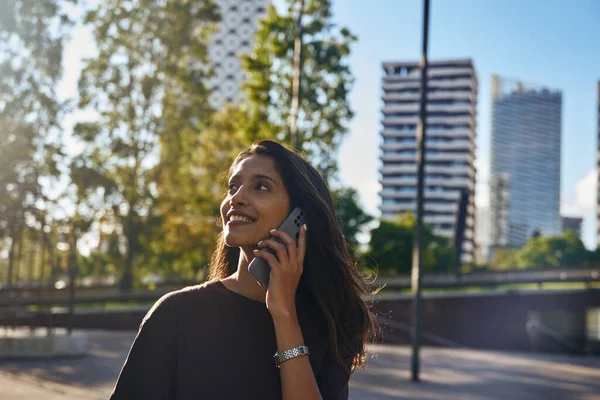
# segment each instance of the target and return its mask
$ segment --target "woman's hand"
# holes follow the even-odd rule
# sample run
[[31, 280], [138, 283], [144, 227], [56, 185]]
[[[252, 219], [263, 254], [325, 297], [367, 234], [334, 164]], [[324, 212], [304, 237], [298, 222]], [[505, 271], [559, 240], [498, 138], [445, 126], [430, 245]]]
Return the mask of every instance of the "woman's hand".
[[[306, 241], [307, 229], [305, 224], [300, 228], [299, 237], [297, 242], [284, 232], [277, 230], [270, 231], [271, 235], [280, 239], [283, 244], [269, 238], [258, 243], [259, 250], [254, 250], [255, 255], [264, 259], [268, 262], [271, 268], [269, 285], [266, 296], [266, 305], [273, 318], [286, 317], [296, 317], [296, 309], [295, 298], [296, 292], [303, 269], [303, 265], [306, 247]], [[268, 247], [275, 251], [276, 256], [263, 250]]]

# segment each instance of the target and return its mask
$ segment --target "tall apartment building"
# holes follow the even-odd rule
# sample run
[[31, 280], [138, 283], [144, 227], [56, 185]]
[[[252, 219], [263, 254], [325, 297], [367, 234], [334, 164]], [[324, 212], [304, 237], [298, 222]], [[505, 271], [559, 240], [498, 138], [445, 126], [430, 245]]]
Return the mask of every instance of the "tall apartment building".
[[[478, 83], [472, 60], [460, 60], [430, 61], [428, 72], [428, 89], [425, 168], [424, 221], [431, 226], [436, 234], [454, 239], [460, 198], [463, 191], [468, 197], [466, 223], [463, 246], [463, 261], [469, 262], [473, 260], [475, 248], [474, 237], [475, 213], [475, 164], [476, 111]], [[417, 62], [385, 62], [383, 66], [383, 103], [382, 135], [381, 202], [380, 208], [384, 219], [393, 219], [397, 214], [409, 211], [416, 213], [417, 170], [416, 159], [416, 129], [419, 118], [419, 92], [421, 71]]]
[[492, 79], [492, 132], [490, 188], [490, 224], [492, 239], [492, 246], [518, 248], [526, 244], [535, 231], [539, 231], [543, 236], [560, 234], [560, 185], [562, 93], [559, 91], [529, 86], [520, 81], [504, 79], [494, 75]]
[[218, 31], [212, 37], [212, 41], [208, 51], [212, 62], [215, 74], [209, 81], [208, 85], [213, 91], [209, 101], [212, 107], [219, 108], [226, 102], [232, 103], [242, 99], [241, 86], [245, 78], [245, 74], [241, 67], [239, 56], [243, 54], [248, 54], [252, 51], [255, 34], [257, 30], [259, 19], [264, 16], [269, 0], [216, 0], [217, 5], [219, 6], [222, 18]]

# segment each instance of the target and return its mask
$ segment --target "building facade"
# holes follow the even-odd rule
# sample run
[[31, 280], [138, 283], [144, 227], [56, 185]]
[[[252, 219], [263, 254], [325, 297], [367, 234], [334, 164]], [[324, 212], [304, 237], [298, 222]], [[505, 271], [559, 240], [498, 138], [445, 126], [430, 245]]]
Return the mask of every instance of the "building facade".
[[248, 54], [252, 51], [255, 34], [258, 28], [259, 19], [264, 17], [269, 0], [216, 0], [216, 4], [219, 6], [222, 18], [218, 30], [212, 37], [212, 41], [208, 51], [209, 57], [212, 62], [214, 74], [208, 81], [208, 86], [212, 91], [210, 102], [212, 107], [219, 108], [225, 103], [233, 103], [243, 99], [243, 95], [240, 89], [245, 77], [245, 73], [242, 69], [239, 57], [243, 54]]
[[571, 231], [577, 235], [581, 239], [582, 237], [582, 228], [583, 218], [579, 217], [569, 217], [561, 216], [561, 232]]
[[490, 192], [491, 243], [495, 247], [521, 248], [536, 231], [545, 236], [560, 234], [560, 190], [562, 95], [560, 91], [528, 86], [519, 81], [504, 79], [494, 75], [492, 79], [492, 124]]
[[[424, 221], [432, 227], [435, 234], [454, 239], [461, 195], [468, 196], [463, 246], [463, 261], [469, 262], [473, 261], [475, 249], [474, 237], [475, 215], [475, 164], [476, 112], [478, 83], [472, 60], [446, 60], [430, 62], [428, 72], [428, 84], [424, 200]], [[383, 62], [383, 92], [381, 162], [381, 181], [382, 186], [380, 210], [384, 219], [393, 219], [398, 214], [409, 211], [416, 213], [417, 172], [416, 157], [416, 130], [419, 117], [419, 92], [421, 71], [417, 62]]]
[[475, 255], [475, 262], [479, 264], [487, 264], [490, 260], [490, 256], [489, 252], [490, 246], [490, 228], [489, 207], [477, 207], [476, 212], [475, 239], [476, 248]]

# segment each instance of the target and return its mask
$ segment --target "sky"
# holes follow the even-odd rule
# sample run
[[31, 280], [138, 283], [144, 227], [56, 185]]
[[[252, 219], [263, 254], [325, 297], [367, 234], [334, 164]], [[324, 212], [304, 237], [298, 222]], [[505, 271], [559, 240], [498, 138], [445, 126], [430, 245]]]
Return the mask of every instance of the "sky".
[[[561, 178], [561, 214], [584, 217], [583, 238], [587, 248], [595, 248], [596, 154], [597, 145], [596, 110], [596, 83], [600, 77], [600, 1], [592, 0], [561, 1], [557, 0], [431, 0], [429, 44], [429, 59], [469, 58], [473, 60], [479, 83], [477, 126], [477, 206], [488, 206], [488, 184], [490, 155], [491, 99], [490, 81], [492, 73], [563, 91]], [[340, 173], [342, 182], [357, 189], [365, 210], [375, 216], [379, 216], [379, 166], [382, 95], [381, 83], [382, 73], [381, 62], [388, 61], [418, 60], [421, 53], [423, 0], [334, 0], [334, 20], [341, 26], [345, 26], [358, 36], [358, 42], [353, 45], [349, 62], [356, 79], [350, 98], [355, 114], [339, 153]], [[81, 66], [81, 58], [94, 54], [93, 37], [84, 30], [77, 28], [65, 50], [65, 77], [58, 92], [66, 98], [76, 94], [76, 84]], [[85, 115], [70, 115], [65, 122], [65, 128]], [[275, 0], [275, 5], [281, 5], [284, 0]], [[75, 144], [71, 142], [71, 151], [77, 150]]]
[[[479, 83], [477, 127], [477, 206], [487, 206], [489, 202], [488, 186], [491, 133], [491, 77], [492, 73], [563, 91], [561, 179], [561, 215], [584, 217], [583, 238], [587, 248], [596, 248], [595, 228], [597, 130], [596, 125], [597, 112], [596, 87], [600, 74], [600, 1], [588, 0], [559, 1], [555, 0], [503, 0], [431, 0], [428, 59], [469, 58], [473, 60]], [[338, 24], [348, 27], [360, 40], [353, 46], [350, 61], [356, 80], [350, 99], [356, 114], [340, 152], [340, 172], [344, 183], [357, 189], [366, 210], [379, 217], [379, 166], [382, 95], [381, 82], [383, 61], [416, 61], [421, 57], [423, 0], [371, 0], [367, 2], [356, 0], [335, 0], [334, 17]]]

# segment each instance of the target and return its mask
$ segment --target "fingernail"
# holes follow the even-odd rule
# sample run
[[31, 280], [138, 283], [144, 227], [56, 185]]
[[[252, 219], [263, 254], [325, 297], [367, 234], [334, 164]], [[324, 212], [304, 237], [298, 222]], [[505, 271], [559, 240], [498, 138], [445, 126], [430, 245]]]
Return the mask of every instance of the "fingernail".
[[257, 245], [260, 245], [263, 241], [262, 240], [258, 242]]
[[254, 249], [253, 252], [256, 253], [260, 250], [257, 249]]
[[270, 233], [273, 233], [278, 230], [276, 229], [272, 229], [271, 231], [270, 229]]
[[307, 225], [305, 224], [304, 223], [303, 227], [306, 232], [307, 230]]

